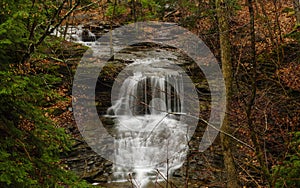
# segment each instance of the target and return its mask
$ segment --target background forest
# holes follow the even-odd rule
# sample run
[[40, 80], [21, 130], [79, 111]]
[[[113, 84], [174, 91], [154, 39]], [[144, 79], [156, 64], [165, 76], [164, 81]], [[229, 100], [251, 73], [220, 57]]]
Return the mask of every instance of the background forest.
[[[19, 0], [0, 0], [0, 7], [0, 167], [0, 187], [90, 187], [88, 180], [78, 176], [67, 168], [63, 160], [73, 148], [76, 139], [68, 132], [68, 122], [72, 121], [71, 102], [71, 90], [73, 77], [76, 67], [87, 47], [67, 41], [64, 37], [56, 37], [50, 34], [61, 26], [84, 25], [88, 28], [104, 25], [109, 26], [107, 30], [138, 21], [153, 21], [174, 22], [192, 32], [201, 38], [221, 63], [226, 83], [228, 100], [226, 116], [220, 137], [209, 150], [214, 153], [221, 146], [224, 160], [220, 169], [225, 174], [223, 179], [206, 182], [202, 186], [213, 187], [300, 187], [300, 75], [300, 1], [296, 0], [171, 0], [60, 0], [53, 1]], [[217, 173], [214, 167], [207, 168], [208, 173]], [[202, 155], [195, 151], [191, 151], [190, 156]], [[188, 176], [185, 182], [190, 182]]]

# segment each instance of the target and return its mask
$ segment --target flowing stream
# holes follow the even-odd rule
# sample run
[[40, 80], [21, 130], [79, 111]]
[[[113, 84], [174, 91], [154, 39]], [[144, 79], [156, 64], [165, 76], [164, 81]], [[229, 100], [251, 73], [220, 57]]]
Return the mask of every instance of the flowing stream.
[[[199, 109], [198, 104], [193, 103], [197, 97], [194, 91], [194, 86], [185, 73], [180, 67], [173, 62], [163, 58], [149, 58], [147, 59], [137, 59], [120, 72], [114, 83], [111, 96], [112, 106], [108, 108], [105, 118], [111, 118], [114, 122], [115, 135], [114, 152], [114, 163], [112, 169], [112, 182], [124, 182], [129, 181], [137, 187], [147, 187], [148, 184], [166, 181], [171, 176], [174, 171], [182, 166], [185, 160], [188, 150], [188, 142], [192, 135], [195, 127], [190, 125], [196, 123], [189, 120], [185, 114], [193, 114], [194, 109]], [[64, 34], [64, 28], [59, 28], [52, 35], [61, 36], [65, 35], [68, 40], [81, 43], [87, 46], [93, 46], [96, 40], [96, 36], [90, 31], [79, 26], [72, 26]], [[187, 95], [193, 99], [189, 102], [186, 102]]]
[[[138, 187], [144, 187], [151, 181], [154, 183], [158, 181], [166, 181], [168, 175], [183, 165], [188, 149], [188, 138], [187, 134], [188, 130], [188, 126], [180, 120], [180, 115], [185, 113], [184, 94], [184, 86], [183, 77], [180, 72], [172, 70], [166, 67], [171, 67], [170, 63], [154, 59], [138, 60], [131, 64], [129, 70], [123, 71], [123, 75], [126, 75], [120, 84], [116, 84], [112, 92], [112, 105], [107, 111], [108, 116], [113, 116], [115, 119], [115, 124], [117, 134], [115, 142], [115, 163], [113, 166], [113, 181], [131, 181]], [[159, 68], [156, 66], [163, 66], [167, 68]]]
[[86, 46], [91, 46], [95, 43], [97, 38], [95, 34], [88, 29], [85, 28], [81, 25], [77, 25], [79, 26], [68, 26], [68, 28], [65, 27], [67, 26], [62, 26], [55, 29], [51, 35], [59, 37], [62, 37], [69, 41], [70, 41], [82, 44]]

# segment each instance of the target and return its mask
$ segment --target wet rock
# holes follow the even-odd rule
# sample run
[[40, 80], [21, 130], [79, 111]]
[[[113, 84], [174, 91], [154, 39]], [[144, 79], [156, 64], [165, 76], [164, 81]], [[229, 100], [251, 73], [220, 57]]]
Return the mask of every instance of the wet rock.
[[182, 171], [183, 170], [178, 169], [174, 171], [173, 176], [174, 177], [183, 177], [184, 175]]
[[[194, 68], [191, 60], [174, 49], [160, 48], [149, 45], [145, 47], [136, 45], [125, 49], [116, 54], [111, 63], [106, 66], [105, 72], [99, 76], [96, 91], [97, 110], [99, 115], [101, 116], [100, 119], [104, 126], [111, 135], [114, 135], [114, 119], [110, 118], [104, 118], [100, 115], [106, 114], [106, 110], [111, 106], [110, 97], [111, 87], [115, 80], [115, 78], [121, 70], [136, 59], [153, 58], [165, 59], [176, 62], [176, 64], [186, 70], [189, 76], [201, 76], [199, 70]], [[112, 170], [112, 163], [104, 159], [96, 153], [80, 138], [76, 143], [66, 160], [66, 163], [70, 169], [76, 172], [79, 176], [84, 178], [91, 182], [107, 182], [111, 180]], [[210, 180], [213, 174], [204, 172], [200, 170], [203, 169], [205, 164], [203, 157], [198, 153], [194, 153], [190, 155], [196, 157], [189, 163], [189, 179], [197, 181], [205, 181]], [[182, 167], [174, 171], [173, 178], [180, 180], [179, 185], [183, 185], [186, 174], [186, 170], [187, 162]], [[199, 142], [205, 127], [204, 125], [200, 130], [196, 130], [196, 134], [193, 138], [191, 148], [196, 151], [199, 147]], [[90, 29], [94, 33], [99, 31], [99, 33], [105, 32], [110, 29], [109, 25], [98, 26], [92, 24]], [[209, 92], [206, 85], [205, 87], [205, 79], [199, 79], [198, 82], [201, 82], [198, 87], [203, 92]], [[77, 129], [69, 128], [70, 132], [77, 131]], [[200, 185], [198, 184], [193, 187], [200, 187]], [[213, 156], [207, 156], [210, 160]], [[218, 164], [220, 159], [216, 159]], [[93, 133], [94, 136], [99, 133]], [[209, 111], [209, 108], [205, 109]], [[90, 130], [90, 131], [92, 135], [92, 130]], [[113, 151], [107, 151], [112, 153]], [[209, 161], [213, 163], [215, 161]]]
[[83, 30], [81, 36], [82, 34], [81, 39], [82, 41], [87, 42], [96, 41], [96, 37], [95, 34], [94, 34], [88, 30], [86, 29]]
[[115, 123], [113, 118], [104, 118], [102, 122], [104, 123], [102, 124], [109, 125], [114, 125]]
[[86, 143], [82, 142], [83, 143], [77, 143], [69, 154], [67, 158], [65, 160], [65, 164], [67, 164], [68, 168], [75, 172], [78, 176], [88, 180], [89, 181], [94, 181], [95, 178], [101, 176], [105, 173], [109, 174], [111, 173], [112, 163], [104, 159], [99, 155], [92, 150], [91, 149]]

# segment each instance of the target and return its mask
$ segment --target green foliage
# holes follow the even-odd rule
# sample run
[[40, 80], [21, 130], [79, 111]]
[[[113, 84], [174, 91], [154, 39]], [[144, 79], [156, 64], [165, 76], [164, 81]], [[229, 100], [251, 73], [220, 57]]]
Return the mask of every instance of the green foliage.
[[231, 10], [233, 13], [237, 10], [241, 10], [242, 7], [241, 6], [238, 2], [238, 0], [229, 0], [228, 3], [228, 8], [231, 9]]
[[22, 56], [22, 52], [25, 47], [24, 44], [25, 44], [29, 41], [27, 39], [22, 36], [27, 35], [28, 32], [24, 26], [24, 25], [20, 20], [13, 18], [9, 18], [9, 19], [4, 22], [4, 23], [0, 24], [0, 57], [1, 63], [6, 63], [14, 61], [18, 61]]
[[300, 43], [300, 32], [296, 30], [299, 28], [300, 28], [300, 26], [295, 26], [294, 30], [290, 33], [286, 35], [286, 37], [291, 38], [295, 40], [299, 43]]
[[282, 13], [293, 13], [294, 15], [294, 9], [290, 7], [285, 7], [282, 11]]
[[294, 136], [291, 143], [290, 144], [291, 149], [289, 150], [289, 154], [287, 155], [285, 160], [284, 160], [282, 165], [279, 165], [274, 168], [274, 175], [275, 173], [277, 177], [278, 175], [278, 179], [276, 179], [275, 186], [278, 187], [300, 187], [300, 178], [299, 180], [300, 174], [300, 155], [299, 151], [300, 145], [300, 132], [296, 132], [292, 134]]
[[126, 13], [126, 11], [127, 7], [123, 4], [117, 4], [117, 5], [113, 3], [109, 3], [108, 6], [106, 13], [106, 16], [111, 17], [118, 17]]
[[[144, 10], [141, 10], [146, 14], [142, 16], [145, 17], [140, 20], [147, 19], [154, 19], [158, 17], [158, 13], [160, 9], [160, 7], [157, 1], [155, 0], [141, 0], [142, 7]], [[147, 11], [145, 11], [146, 8]]]
[[53, 100], [58, 99], [55, 95], [49, 88], [60, 80], [55, 77], [50, 75], [20, 75], [15, 68], [14, 70], [4, 70], [0, 71], [0, 78], [1, 82], [0, 93], [0, 132], [1, 136], [0, 145], [0, 187], [55, 187], [61, 185], [71, 185], [77, 181], [81, 184], [76, 177], [65, 170], [59, 165], [61, 153], [68, 150], [71, 145], [70, 140], [63, 129], [54, 127], [53, 123], [45, 117], [42, 107], [47, 105], [46, 98], [51, 98]]
[[28, 46], [31, 42], [29, 36], [29, 31], [30, 31], [29, 27], [32, 22], [32, 15], [29, 1], [23, 0], [19, 2], [4, 0], [2, 3], [2, 7], [4, 7], [0, 13], [1, 20], [0, 23], [0, 57], [2, 62], [8, 62], [17, 61], [21, 59], [23, 54], [27, 50]]
[[167, 12], [172, 11], [176, 9], [178, 5], [178, 1], [174, 0], [154, 0], [157, 6], [157, 10], [156, 11], [157, 13], [160, 18], [163, 18]]
[[[70, 8], [67, 3], [69, 1], [42, 1], [20, 0], [4, 0], [0, 2], [1, 11], [0, 9], [0, 57], [1, 63], [14, 63], [28, 60], [29, 56], [33, 53], [36, 47], [41, 44], [44, 40], [50, 33], [50, 29], [55, 25], [60, 23], [63, 6]], [[76, 0], [73, 2], [77, 2]]]
[[[137, 22], [138, 21], [152, 20], [158, 18], [158, 14], [160, 11], [160, 6], [157, 0], [147, 0], [133, 1], [129, 0], [128, 3], [121, 3], [123, 2], [116, 3], [112, 2], [108, 4], [108, 6], [106, 10], [106, 16], [113, 18], [119, 18], [122, 16], [126, 16], [127, 20], [125, 21], [133, 21], [135, 18]], [[131, 13], [131, 16], [128, 14]], [[135, 16], [136, 18], [133, 17]]]
[[88, 5], [92, 3], [92, 0], [81, 0], [80, 3], [80, 4], [84, 6], [84, 5]]
[[42, 36], [48, 31], [48, 26], [57, 22], [60, 16], [55, 14], [60, 6], [58, 1], [3, 0], [1, 0], [0, 5], [0, 78], [1, 82], [0, 89], [0, 187], [63, 187], [67, 186], [76, 187], [88, 187], [87, 183], [83, 182], [70, 172], [65, 170], [61, 164], [60, 157], [63, 153], [69, 150], [71, 143], [69, 136], [65, 133], [64, 129], [55, 127], [54, 123], [44, 116], [45, 112], [43, 109], [52, 103], [60, 99], [53, 89], [61, 82], [61, 78], [54, 74], [55, 67], [51, 66], [45, 67], [44, 71], [37, 72], [33, 70], [28, 60], [24, 61], [24, 55], [30, 56], [39, 42], [44, 39]]

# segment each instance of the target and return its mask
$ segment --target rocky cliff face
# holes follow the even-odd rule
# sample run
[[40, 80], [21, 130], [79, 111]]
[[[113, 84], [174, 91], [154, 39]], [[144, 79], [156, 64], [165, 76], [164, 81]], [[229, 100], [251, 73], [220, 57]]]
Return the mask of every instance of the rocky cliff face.
[[[112, 119], [105, 118], [106, 111], [111, 105], [110, 99], [111, 93], [111, 88], [119, 72], [136, 59], [151, 58], [161, 58], [176, 62], [181, 67], [182, 67], [194, 82], [199, 94], [200, 109], [203, 117], [208, 117], [209, 109], [210, 92], [205, 78], [201, 71], [193, 62], [190, 58], [180, 52], [176, 49], [164, 46], [159, 46], [152, 44], [138, 44], [122, 50], [110, 59], [99, 75], [98, 82], [96, 88], [96, 98], [97, 110], [101, 120], [105, 127], [111, 135], [114, 135], [114, 123]], [[67, 156], [64, 156], [64, 162], [68, 168], [75, 172], [76, 174], [92, 183], [97, 182], [104, 184], [111, 181], [113, 171], [112, 170], [113, 164], [100, 156], [89, 147], [81, 136], [76, 126], [71, 110], [70, 102], [68, 105], [70, 109], [63, 113], [67, 120], [62, 123], [74, 139], [75, 143]], [[209, 158], [208, 163], [217, 164], [213, 167], [218, 169], [222, 159], [220, 155], [216, 154], [212, 155], [210, 151], [203, 153], [198, 152], [199, 144], [206, 125], [199, 124], [193, 137], [189, 144], [190, 148], [189, 154], [184, 165], [173, 173], [173, 181], [180, 185], [184, 184], [184, 179], [189, 178], [191, 182], [196, 182], [194, 187], [197, 187], [199, 181], [203, 182], [206, 181], [214, 181], [219, 177], [207, 172], [207, 166], [205, 158]], [[74, 53], [78, 55], [78, 51], [71, 48], [64, 52], [63, 57], [73, 59], [68, 66], [76, 68], [76, 61], [74, 61]], [[70, 89], [66, 95], [70, 98]], [[216, 147], [216, 151], [221, 148]]]

